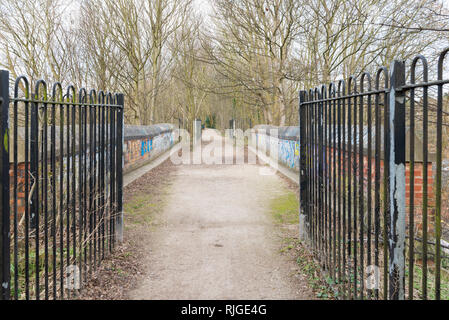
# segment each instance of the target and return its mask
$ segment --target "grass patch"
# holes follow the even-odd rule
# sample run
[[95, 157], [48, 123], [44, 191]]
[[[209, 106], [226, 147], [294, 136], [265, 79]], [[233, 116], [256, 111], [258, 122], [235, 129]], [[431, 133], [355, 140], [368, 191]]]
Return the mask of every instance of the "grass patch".
[[297, 245], [298, 244], [298, 240], [295, 238], [284, 238], [282, 241], [282, 247], [280, 250], [281, 253], [285, 253], [290, 251], [294, 249]]
[[[422, 294], [423, 288], [422, 289], [423, 269], [419, 264], [415, 264], [414, 269], [414, 277], [413, 282], [416, 296], [415, 299], [420, 299]], [[434, 268], [429, 267], [427, 275], [427, 298], [431, 300], [435, 300], [435, 272]], [[441, 276], [441, 284], [440, 288], [441, 296], [441, 300], [449, 300], [449, 277], [447, 273], [442, 269]], [[409, 271], [410, 270], [406, 269], [406, 281], [408, 281]]]
[[153, 220], [153, 213], [161, 209], [162, 207], [162, 202], [154, 203], [153, 197], [146, 195], [139, 195], [134, 197], [131, 201], [126, 202], [124, 205], [124, 209], [128, 217], [132, 219], [132, 222], [143, 225], [152, 224]]
[[281, 195], [272, 200], [270, 206], [272, 215], [277, 223], [282, 224], [299, 224], [299, 206], [298, 199], [295, 193], [286, 189]]

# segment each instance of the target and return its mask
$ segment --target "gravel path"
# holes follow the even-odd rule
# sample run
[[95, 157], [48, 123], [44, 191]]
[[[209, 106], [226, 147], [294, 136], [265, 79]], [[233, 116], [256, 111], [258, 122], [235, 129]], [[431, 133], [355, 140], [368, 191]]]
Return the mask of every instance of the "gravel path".
[[[264, 176], [259, 174], [260, 165], [182, 165], [173, 172], [173, 182], [168, 192], [167, 201], [148, 247], [146, 276], [138, 288], [130, 292], [130, 299], [309, 299], [311, 292], [305, 289], [304, 280], [292, 277], [294, 267], [287, 257], [280, 255], [280, 238], [269, 212], [269, 204], [274, 195], [279, 195], [279, 187], [284, 181], [276, 175]], [[204, 133], [217, 137], [215, 132], [209, 130]]]

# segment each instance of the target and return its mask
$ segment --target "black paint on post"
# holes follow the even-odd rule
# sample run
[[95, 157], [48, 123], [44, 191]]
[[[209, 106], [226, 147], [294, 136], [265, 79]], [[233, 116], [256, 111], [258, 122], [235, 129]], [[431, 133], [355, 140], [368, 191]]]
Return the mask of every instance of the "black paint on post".
[[9, 72], [1, 70], [0, 75], [0, 147], [1, 152], [0, 159], [0, 188], [1, 192], [0, 199], [0, 228], [1, 232], [0, 239], [0, 261], [1, 265], [0, 272], [0, 300], [10, 300], [10, 210], [9, 187], [9, 134], [8, 130], [9, 118]]

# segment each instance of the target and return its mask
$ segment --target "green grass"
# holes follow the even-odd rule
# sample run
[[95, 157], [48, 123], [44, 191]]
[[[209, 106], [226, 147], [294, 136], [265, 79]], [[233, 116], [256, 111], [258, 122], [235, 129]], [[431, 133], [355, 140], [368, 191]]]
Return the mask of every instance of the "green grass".
[[[428, 268], [427, 277], [427, 299], [431, 300], [435, 300], [435, 277], [433, 268]], [[422, 285], [423, 271], [421, 265], [415, 264], [414, 268], [414, 272], [413, 285], [416, 292], [421, 296], [422, 292]], [[440, 288], [441, 292], [441, 300], [449, 300], [449, 275], [442, 269], [441, 276], [441, 284]], [[408, 281], [409, 272], [410, 271], [406, 270], [406, 281]]]
[[282, 240], [282, 247], [280, 250], [281, 253], [284, 253], [289, 251], [295, 248], [298, 243], [298, 239], [296, 238], [285, 238], [283, 239]]
[[[35, 284], [36, 270], [38, 269], [41, 285], [45, 274], [45, 250], [42, 246], [39, 251], [39, 266], [36, 268], [36, 250], [30, 246], [29, 251], [29, 267], [28, 271], [29, 279], [30, 296], [33, 297], [35, 290]], [[15, 269], [13, 252], [11, 255], [11, 262], [10, 266], [11, 278], [11, 296], [14, 296], [17, 289], [18, 297], [24, 299], [25, 289], [25, 272], [26, 274], [25, 265], [25, 261], [26, 259], [24, 251], [21, 250], [18, 257], [18, 263], [17, 267], [18, 271], [18, 286], [16, 289], [14, 286]], [[67, 257], [67, 248], [64, 248], [62, 255], [60, 253], [60, 249], [57, 247], [56, 254], [56, 270], [58, 272], [61, 264], [61, 258], [65, 264]], [[48, 270], [49, 278], [54, 273], [53, 265], [53, 255], [52, 250], [49, 250], [48, 257]], [[73, 257], [73, 248], [69, 248], [70, 257]], [[58, 274], [58, 281], [60, 276], [59, 273]]]
[[277, 223], [282, 224], [299, 224], [299, 205], [297, 195], [291, 191], [287, 190], [282, 194], [272, 200], [270, 206], [272, 215]]
[[134, 197], [131, 201], [124, 203], [124, 209], [127, 215], [133, 218], [133, 222], [144, 225], [146, 224], [150, 224], [153, 222], [153, 218], [152, 212], [156, 211], [160, 209], [162, 205], [161, 203], [153, 203], [152, 198], [146, 195], [141, 195]]

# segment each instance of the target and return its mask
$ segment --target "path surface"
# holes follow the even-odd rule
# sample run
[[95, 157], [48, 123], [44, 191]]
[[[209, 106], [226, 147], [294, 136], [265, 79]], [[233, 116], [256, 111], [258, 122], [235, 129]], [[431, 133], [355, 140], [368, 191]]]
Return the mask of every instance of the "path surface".
[[[292, 279], [291, 272], [291, 263], [279, 253], [279, 237], [276, 233], [269, 211], [270, 199], [279, 192], [279, 185], [284, 182], [277, 175], [263, 176], [259, 174], [259, 165], [185, 165], [178, 167], [174, 174], [174, 180], [170, 188], [166, 206], [160, 216], [161, 222], [154, 232], [153, 240], [150, 249], [147, 276], [140, 287], [130, 293], [130, 299], [308, 299]], [[205, 134], [217, 137], [215, 132], [206, 129]]]

